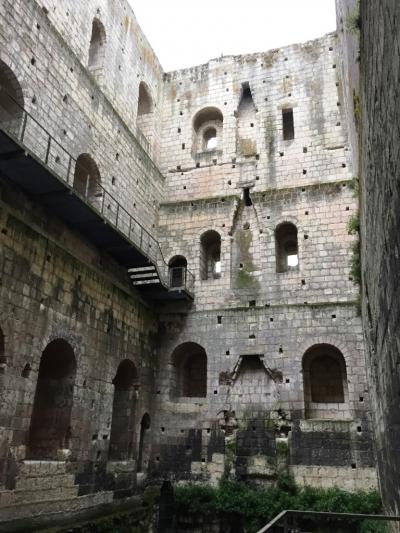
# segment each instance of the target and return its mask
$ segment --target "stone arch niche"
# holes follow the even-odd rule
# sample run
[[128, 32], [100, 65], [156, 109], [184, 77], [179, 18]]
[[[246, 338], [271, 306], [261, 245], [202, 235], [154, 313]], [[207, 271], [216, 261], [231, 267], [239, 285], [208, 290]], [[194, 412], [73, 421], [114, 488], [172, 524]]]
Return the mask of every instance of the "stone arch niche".
[[237, 121], [237, 154], [245, 157], [249, 157], [257, 155], [257, 138], [256, 109], [249, 83], [245, 81], [242, 85], [240, 98], [238, 108], [236, 113]]
[[223, 121], [223, 114], [217, 107], [206, 107], [196, 113], [193, 120], [193, 141], [192, 145], [193, 149], [193, 155], [197, 154], [206, 153], [215, 154], [216, 151], [222, 151]]
[[272, 409], [276, 406], [277, 396], [277, 388], [275, 378], [270, 369], [266, 366], [262, 355], [256, 354], [241, 355], [232, 374], [232, 383], [230, 391], [231, 404], [235, 407], [236, 411], [253, 409], [258, 406], [262, 409]]
[[298, 231], [296, 226], [290, 222], [284, 222], [278, 226], [275, 230], [276, 269], [276, 273], [282, 273], [299, 269], [298, 243]]
[[139, 472], [143, 472], [148, 465], [151, 452], [151, 438], [150, 434], [151, 420], [149, 413], [145, 413], [142, 418], [140, 426], [139, 451], [138, 455], [137, 470]]
[[96, 77], [100, 76], [103, 72], [105, 56], [106, 32], [104, 26], [98, 18], [94, 18], [92, 24], [92, 30], [90, 44], [89, 48], [88, 67], [89, 71]]
[[173, 374], [172, 379], [172, 396], [176, 398], [203, 398], [207, 396], [207, 356], [203, 347], [193, 342], [188, 342], [182, 344], [175, 349], [172, 355]]
[[101, 179], [100, 173], [97, 165], [89, 154], [84, 153], [79, 155], [76, 161], [73, 185], [74, 189], [90, 203], [93, 204], [98, 204], [98, 199], [102, 196]]
[[213, 279], [217, 279], [221, 277], [221, 235], [214, 230], [208, 230], [201, 235], [200, 240], [200, 279], [204, 280]]
[[139, 131], [139, 136], [142, 134], [149, 144], [151, 144], [154, 133], [154, 104], [149, 87], [146, 83], [142, 81], [139, 85], [139, 89], [137, 113], [137, 128]]
[[32, 414], [29, 438], [29, 450], [28, 454], [30, 458], [45, 460], [56, 460], [58, 455], [58, 450], [70, 448], [72, 435], [71, 424], [71, 416], [76, 368], [76, 360], [72, 347], [64, 339], [56, 339], [49, 343], [43, 352], [41, 357], [35, 394]]
[[0, 60], [0, 122], [5, 129], [14, 135], [18, 136], [22, 121], [23, 113], [24, 101], [22, 89], [16, 77], [11, 69], [4, 62]]
[[173, 257], [168, 264], [169, 267], [170, 283], [171, 288], [181, 288], [186, 286], [186, 281], [187, 261], [184, 256], [179, 255]]
[[313, 346], [306, 351], [303, 357], [303, 369], [305, 414], [305, 418], [335, 419], [345, 419], [350, 417], [349, 408], [348, 387], [346, 365], [343, 355], [336, 347], [328, 344], [319, 344]]
[[128, 359], [126, 359], [119, 364], [116, 375], [113, 381], [114, 391], [111, 430], [110, 435], [109, 460], [120, 461], [128, 460], [133, 457], [134, 451], [135, 413], [136, 395], [135, 388], [138, 378], [137, 370], [133, 362]]

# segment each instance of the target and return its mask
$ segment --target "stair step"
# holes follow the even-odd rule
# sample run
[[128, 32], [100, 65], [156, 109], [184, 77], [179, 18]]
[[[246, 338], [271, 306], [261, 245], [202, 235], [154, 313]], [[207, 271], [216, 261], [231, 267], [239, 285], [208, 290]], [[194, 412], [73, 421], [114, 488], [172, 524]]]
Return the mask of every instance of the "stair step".
[[44, 477], [66, 475], [66, 465], [65, 461], [47, 461], [25, 460], [22, 464], [20, 468], [21, 473], [21, 477], [27, 478], [30, 477]]
[[17, 479], [17, 483], [16, 490], [44, 490], [62, 488], [72, 488], [75, 486], [74, 481], [74, 475], [70, 474], [62, 474], [49, 477], [29, 477], [21, 479]]
[[130, 278], [134, 280], [139, 279], [151, 279], [158, 278], [158, 274], [155, 272], [153, 273], [146, 273], [132, 274], [131, 273]]
[[148, 272], [155, 271], [156, 269], [154, 265], [149, 265], [151, 266], [137, 267], [133, 267], [128, 269], [128, 272], [131, 273]]
[[36, 502], [51, 501], [70, 498], [78, 496], [78, 487], [61, 487], [57, 488], [44, 490], [17, 490], [0, 493], [0, 498], [1, 506], [4, 507], [21, 504], [31, 504]]
[[160, 282], [158, 278], [157, 279], [151, 280], [142, 280], [136, 281], [132, 280], [132, 283], [134, 286], [139, 285], [145, 285], [156, 284], [160, 284]]
[[[14, 520], [17, 515], [19, 519], [24, 518], [31, 518], [45, 514], [50, 515], [54, 513], [68, 512], [72, 514], [88, 508], [111, 503], [113, 498], [113, 493], [109, 491], [82, 496], [75, 496], [68, 498], [64, 498], [61, 496], [59, 500], [39, 501], [32, 505], [28, 505], [19, 503], [6, 505], [1, 504], [2, 510], [0, 517], [0, 525], [5, 522]], [[2, 498], [4, 493], [0, 491], [0, 501], [3, 502]]]

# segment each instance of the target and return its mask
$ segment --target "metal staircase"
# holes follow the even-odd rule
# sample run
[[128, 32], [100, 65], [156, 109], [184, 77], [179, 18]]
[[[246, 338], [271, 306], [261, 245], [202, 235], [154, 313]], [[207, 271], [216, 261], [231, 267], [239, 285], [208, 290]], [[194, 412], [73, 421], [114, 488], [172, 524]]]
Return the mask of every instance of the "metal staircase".
[[0, 175], [24, 190], [73, 229], [79, 232], [101, 251], [109, 254], [126, 269], [133, 285], [146, 300], [192, 300], [194, 289], [194, 275], [185, 268], [181, 275], [182, 285], [171, 284], [171, 276], [158, 242], [97, 180], [94, 184], [90, 176], [91, 170], [87, 169], [87, 184], [78, 183], [75, 174], [77, 161], [43, 126], [0, 86], [1, 97], [0, 114]]

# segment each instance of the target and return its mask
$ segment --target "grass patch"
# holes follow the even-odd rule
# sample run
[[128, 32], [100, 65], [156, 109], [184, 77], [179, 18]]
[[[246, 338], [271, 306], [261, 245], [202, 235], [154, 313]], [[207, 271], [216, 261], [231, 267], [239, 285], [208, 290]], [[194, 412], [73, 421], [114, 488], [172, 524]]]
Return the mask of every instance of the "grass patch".
[[360, 5], [360, 0], [358, 0], [355, 8], [353, 12], [346, 18], [345, 22], [345, 26], [346, 30], [352, 33], [357, 33], [360, 31], [361, 27]]

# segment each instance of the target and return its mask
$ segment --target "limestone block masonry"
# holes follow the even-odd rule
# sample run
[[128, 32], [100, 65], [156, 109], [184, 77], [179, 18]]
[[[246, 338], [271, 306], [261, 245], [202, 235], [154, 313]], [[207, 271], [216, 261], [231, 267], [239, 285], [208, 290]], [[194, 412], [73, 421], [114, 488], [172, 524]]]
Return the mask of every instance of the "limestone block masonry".
[[[400, 4], [394, 0], [378, 3], [369, 0], [361, 1], [358, 10], [356, 0], [337, 0], [338, 28], [343, 54], [343, 69], [351, 87], [350, 96], [346, 107], [348, 124], [355, 135], [351, 138], [355, 162], [354, 166], [359, 169], [362, 283], [362, 312], [367, 351], [367, 360], [375, 429], [380, 489], [388, 513], [398, 515], [400, 511], [400, 457], [399, 390], [399, 275], [398, 260], [400, 247], [399, 230], [399, 144], [398, 125], [400, 120], [398, 103], [398, 79], [400, 55]], [[349, 29], [349, 16], [353, 23]]]
[[[2, 0], [0, 10], [0, 532], [78, 517], [131, 497], [147, 483], [167, 478], [179, 482], [204, 482], [216, 485], [224, 474], [258, 486], [274, 484], [280, 473], [289, 470], [300, 485], [335, 486], [349, 490], [374, 489], [377, 483], [363, 331], [359, 310], [359, 288], [351, 274], [351, 252], [355, 237], [348, 232], [349, 219], [358, 213], [341, 70], [341, 50], [334, 32], [314, 41], [250, 55], [222, 57], [188, 69], [165, 74], [126, 0], [13, 0]], [[134, 287], [117, 253], [135, 248], [108, 220], [124, 211], [158, 242], [170, 269], [169, 292], [157, 301]], [[47, 194], [28, 194], [26, 183], [38, 178], [24, 166], [29, 154], [14, 143], [22, 137], [38, 150], [32, 158], [42, 183], [53, 183], [55, 188]], [[88, 219], [100, 204], [109, 213], [98, 227], [102, 237], [90, 231]], [[55, 186], [62, 171], [75, 178], [67, 195]], [[53, 145], [45, 145], [32, 118], [52, 135]], [[195, 274], [193, 294], [184, 293], [187, 272]], [[70, 200], [76, 202], [67, 221], [63, 210]], [[141, 253], [144, 244], [141, 239], [133, 253]]]

